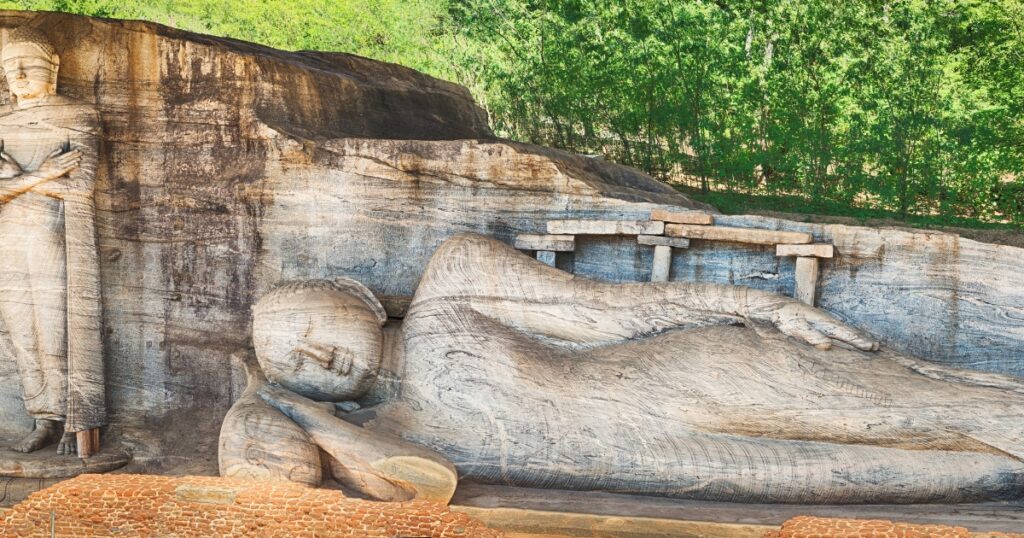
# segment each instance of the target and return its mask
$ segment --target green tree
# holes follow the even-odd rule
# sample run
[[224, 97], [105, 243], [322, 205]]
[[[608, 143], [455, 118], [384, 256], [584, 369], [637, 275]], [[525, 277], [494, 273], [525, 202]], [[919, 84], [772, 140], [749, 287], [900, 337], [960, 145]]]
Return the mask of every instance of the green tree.
[[489, 112], [498, 134], [631, 164], [670, 181], [693, 181], [706, 191], [723, 189], [804, 197], [810, 205], [845, 204], [892, 211], [905, 217], [918, 214], [1024, 221], [1024, 67], [1024, 0], [641, 0], [184, 0], [0, 0], [0, 7], [53, 10], [120, 18], [143, 18], [184, 29], [258, 42], [283, 49], [339, 50], [402, 64], [467, 85]]

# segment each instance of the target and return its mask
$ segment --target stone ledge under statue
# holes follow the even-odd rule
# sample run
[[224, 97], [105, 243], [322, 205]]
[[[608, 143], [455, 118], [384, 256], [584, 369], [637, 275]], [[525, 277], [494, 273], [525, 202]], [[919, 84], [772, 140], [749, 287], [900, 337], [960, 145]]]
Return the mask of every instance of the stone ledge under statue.
[[1024, 385], [1011, 377], [945, 368], [892, 352], [827, 314], [789, 298], [739, 287], [684, 283], [609, 284], [576, 277], [537, 262], [490, 238], [461, 234], [444, 243], [432, 257], [401, 327], [382, 330], [387, 316], [371, 292], [350, 279], [287, 284], [267, 294], [254, 308], [253, 342], [259, 370], [250, 359], [250, 386], [223, 423], [220, 457], [222, 475], [321, 484], [321, 452], [332, 479], [377, 500], [446, 499], [458, 479], [517, 486], [602, 491], [738, 502], [781, 503], [954, 503], [1024, 498]]

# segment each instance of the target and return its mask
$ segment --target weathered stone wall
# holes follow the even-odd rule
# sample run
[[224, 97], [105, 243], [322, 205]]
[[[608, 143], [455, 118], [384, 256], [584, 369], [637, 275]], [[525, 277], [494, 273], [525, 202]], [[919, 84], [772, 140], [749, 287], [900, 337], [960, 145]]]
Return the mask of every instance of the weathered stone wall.
[[[349, 276], [364, 282], [399, 313], [401, 298], [410, 296], [433, 249], [449, 236], [471, 230], [511, 242], [517, 233], [543, 231], [546, 220], [558, 218], [646, 218], [653, 207], [692, 208], [699, 205], [633, 170], [551, 150], [493, 140], [482, 111], [463, 88], [398, 67], [342, 54], [287, 53], [235, 41], [195, 35], [148, 23], [100, 20], [61, 14], [0, 13], [0, 30], [30, 22], [51, 36], [62, 56], [60, 91], [97, 105], [104, 129], [97, 180], [97, 223], [102, 267], [109, 406], [113, 423], [107, 440], [123, 437], [135, 450], [136, 469], [215, 473], [217, 431], [234, 395], [228, 354], [248, 344], [253, 299], [283, 279]], [[953, 236], [806, 224], [748, 217], [723, 217], [724, 224], [812, 230], [819, 239], [836, 241], [840, 257], [824, 264], [820, 304], [896, 348], [936, 361], [1024, 375], [1024, 294], [1015, 268], [1024, 251], [961, 240]], [[791, 292], [792, 264], [765, 250], [696, 242], [690, 251], [676, 253], [672, 278], [728, 282]], [[614, 280], [644, 280], [649, 277], [651, 248], [638, 248], [631, 239], [582, 238], [574, 269], [579, 274]], [[10, 360], [0, 360], [0, 423], [17, 430], [30, 427], [18, 400], [18, 381]]]
[[[267, 177], [269, 143], [260, 133], [268, 129], [292, 134], [307, 145], [313, 140], [346, 136], [425, 139], [490, 138], [485, 115], [463, 88], [402, 67], [344, 54], [287, 53], [238, 41], [193, 35], [151, 23], [101, 20], [56, 13], [0, 12], [0, 29], [30, 24], [46, 32], [62, 57], [58, 91], [97, 105], [104, 130], [97, 181], [98, 231], [101, 249], [110, 379], [113, 417], [126, 406], [138, 409], [131, 416], [145, 430], [162, 430], [168, 410], [201, 414], [210, 438], [215, 439], [217, 417], [227, 408], [225, 364], [222, 351], [244, 345], [252, 287], [252, 254], [259, 246], [253, 218], [260, 208], [238, 196], [245, 186]], [[8, 361], [1, 361], [0, 419], [20, 428], [28, 424], [11, 394], [18, 382]], [[7, 97], [5, 85], [0, 81], [0, 96]]]
[[[342, 54], [288, 53], [240, 42], [190, 34], [149, 23], [101, 20], [62, 14], [2, 12], [0, 30], [30, 23], [47, 33], [61, 53], [60, 92], [97, 104], [104, 132], [97, 178], [97, 224], [102, 268], [109, 402], [114, 436], [126, 429], [139, 465], [151, 469], [182, 465], [211, 473], [219, 425], [232, 400], [229, 353], [249, 343], [249, 309], [254, 297], [283, 278], [305, 274], [356, 274], [380, 292], [409, 296], [428, 255], [445, 236], [467, 229], [509, 235], [528, 218], [538, 222], [561, 211], [601, 206], [628, 207], [622, 200], [604, 200], [605, 194], [630, 199], [661, 198], [686, 204], [686, 198], [636, 172], [540, 148], [492, 143], [485, 115], [464, 88], [400, 67]], [[10, 360], [0, 361], [0, 421], [15, 430], [31, 427], [18, 401], [18, 381]], [[375, 175], [392, 160], [412, 168], [395, 180]]]
[[339, 491], [310, 488], [291, 483], [271, 483], [210, 477], [168, 477], [137, 475], [82, 475], [33, 494], [8, 512], [0, 523], [0, 536], [25, 538], [135, 536], [301, 537], [328, 536], [342, 538], [391, 538], [397, 536], [443, 538], [453, 537], [496, 538], [503, 535], [464, 514], [452, 511], [444, 505], [427, 502], [383, 503], [347, 498]]
[[[267, 181], [261, 191], [268, 198], [258, 225], [263, 242], [256, 281], [259, 290], [280, 280], [342, 275], [362, 280], [377, 293], [390, 296], [411, 295], [428, 258], [443, 240], [460, 231], [477, 231], [512, 243], [516, 233], [544, 233], [547, 218], [646, 219], [652, 208], [688, 204], [666, 194], [636, 192], [606, 185], [604, 192], [593, 189], [583, 179], [597, 179], [574, 170], [561, 174], [551, 161], [539, 169], [525, 163], [544, 163], [532, 148], [498, 143], [448, 142], [419, 143], [347, 140], [326, 143], [314, 164], [290, 167], [288, 172], [275, 175], [288, 181]], [[1024, 249], [982, 243], [939, 232], [803, 223], [757, 216], [717, 216], [720, 225], [810, 232], [816, 240], [835, 244], [837, 257], [822, 262], [817, 304], [903, 352], [948, 365], [1024, 376], [1024, 286], [1019, 285], [1019, 265]], [[694, 240], [689, 250], [674, 249], [670, 279], [736, 284], [792, 295], [794, 291], [794, 258], [776, 258], [774, 248]], [[634, 237], [579, 236], [572, 270], [578, 275], [614, 281], [649, 280], [654, 249], [637, 246]], [[357, 232], [329, 234], [331, 228]]]
[[[533, 146], [493, 141], [440, 141], [436, 142], [345, 139], [325, 142], [310, 156], [301, 153], [297, 143], [281, 138], [280, 170], [273, 172], [248, 195], [261, 201], [256, 227], [261, 243], [255, 270], [256, 294], [283, 280], [347, 276], [363, 282], [379, 295], [411, 297], [429, 258], [444, 240], [460, 232], [474, 231], [512, 243], [518, 233], [543, 230], [548, 220], [562, 218], [648, 218], [651, 208], [670, 203], [687, 208], [701, 207], [669, 188], [628, 169]], [[596, 261], [628, 279], [631, 275], [629, 268], [622, 268], [623, 256]]]

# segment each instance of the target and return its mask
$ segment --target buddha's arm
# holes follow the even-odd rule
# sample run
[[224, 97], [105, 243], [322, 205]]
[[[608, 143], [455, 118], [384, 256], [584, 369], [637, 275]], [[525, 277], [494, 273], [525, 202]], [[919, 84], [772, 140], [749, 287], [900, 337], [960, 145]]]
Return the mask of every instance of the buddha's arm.
[[784, 333], [815, 346], [826, 348], [836, 341], [864, 350], [878, 349], [875, 342], [822, 311], [806, 305], [792, 298], [739, 286], [681, 282], [613, 284], [577, 279], [559, 294], [547, 289], [543, 297], [511, 297], [491, 296], [467, 298], [467, 306], [479, 313], [525, 332], [583, 345], [604, 345], [648, 336], [676, 328], [743, 322], [770, 325]]
[[653, 283], [609, 283], [576, 277], [533, 260], [499, 242], [479, 236], [460, 236], [451, 239], [440, 248], [431, 261], [413, 303], [437, 300], [455, 302], [506, 325], [525, 332], [578, 345], [604, 345], [651, 335], [678, 327], [747, 322], [772, 325], [784, 333], [816, 346], [827, 347], [836, 341], [865, 350], [877, 349], [877, 343], [824, 312], [787, 297], [739, 286], [681, 282]]
[[321, 449], [332, 457], [331, 468], [334, 478], [365, 495], [383, 501], [426, 500], [447, 503], [454, 493], [458, 477], [454, 466], [438, 453], [387, 435], [371, 431], [347, 422], [328, 412], [323, 405], [274, 385], [266, 385], [257, 392], [262, 399], [279, 410], [301, 427]]
[[29, 172], [7, 179], [0, 179], [0, 203], [6, 203], [22, 194], [29, 191], [38, 186], [52, 180], [53, 178], [31, 172]]
[[35, 186], [32, 191], [57, 198], [65, 199], [70, 196], [80, 198], [92, 198], [95, 181], [95, 174], [98, 162], [99, 130], [99, 119], [94, 111], [81, 107], [69, 107], [76, 112], [61, 119], [67, 124], [65, 128], [67, 133], [68, 154], [77, 156], [77, 166], [70, 170], [56, 181], [45, 182]]

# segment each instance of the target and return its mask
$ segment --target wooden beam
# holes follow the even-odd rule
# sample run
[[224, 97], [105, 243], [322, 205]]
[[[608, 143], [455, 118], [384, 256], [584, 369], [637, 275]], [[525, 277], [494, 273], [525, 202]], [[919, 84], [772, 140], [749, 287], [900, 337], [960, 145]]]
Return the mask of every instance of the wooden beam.
[[654, 254], [651, 279], [652, 282], [668, 282], [671, 265], [672, 247], [663, 245], [657, 245], [654, 250]]
[[515, 248], [522, 250], [538, 251], [541, 250], [559, 252], [573, 252], [575, 249], [575, 235], [569, 235], [527, 234], [520, 234], [516, 237], [515, 244]]
[[658, 235], [639, 235], [637, 238], [638, 244], [649, 246], [666, 246], [676, 248], [689, 248], [690, 241], [686, 238], [676, 237], [669, 237]]
[[711, 225], [714, 221], [714, 217], [710, 214], [697, 211], [679, 212], [673, 212], [662, 209], [656, 209], [651, 211], [651, 220], [685, 224], [702, 225]]
[[796, 275], [795, 298], [811, 306], [815, 306], [816, 292], [816, 288], [819, 275], [819, 258], [815, 257], [798, 257], [796, 260]]
[[761, 229], [681, 224], [667, 224], [665, 228], [665, 235], [673, 237], [685, 237], [691, 239], [737, 242], [741, 243], [767, 245], [786, 244], [803, 244], [812, 242], [812, 237], [809, 233], [780, 231]]
[[93, 429], [76, 432], [77, 453], [79, 458], [84, 459], [88, 458], [98, 453], [100, 449], [99, 438], [99, 427]]
[[827, 258], [833, 258], [834, 254], [834, 247], [830, 244], [802, 244], [798, 245], [784, 244], [777, 245], [776, 250], [776, 255], [781, 257], [786, 256], [808, 257]]
[[665, 223], [660, 221], [625, 221], [603, 220], [556, 220], [547, 222], [547, 233], [552, 234], [593, 235], [660, 235], [664, 233]]

